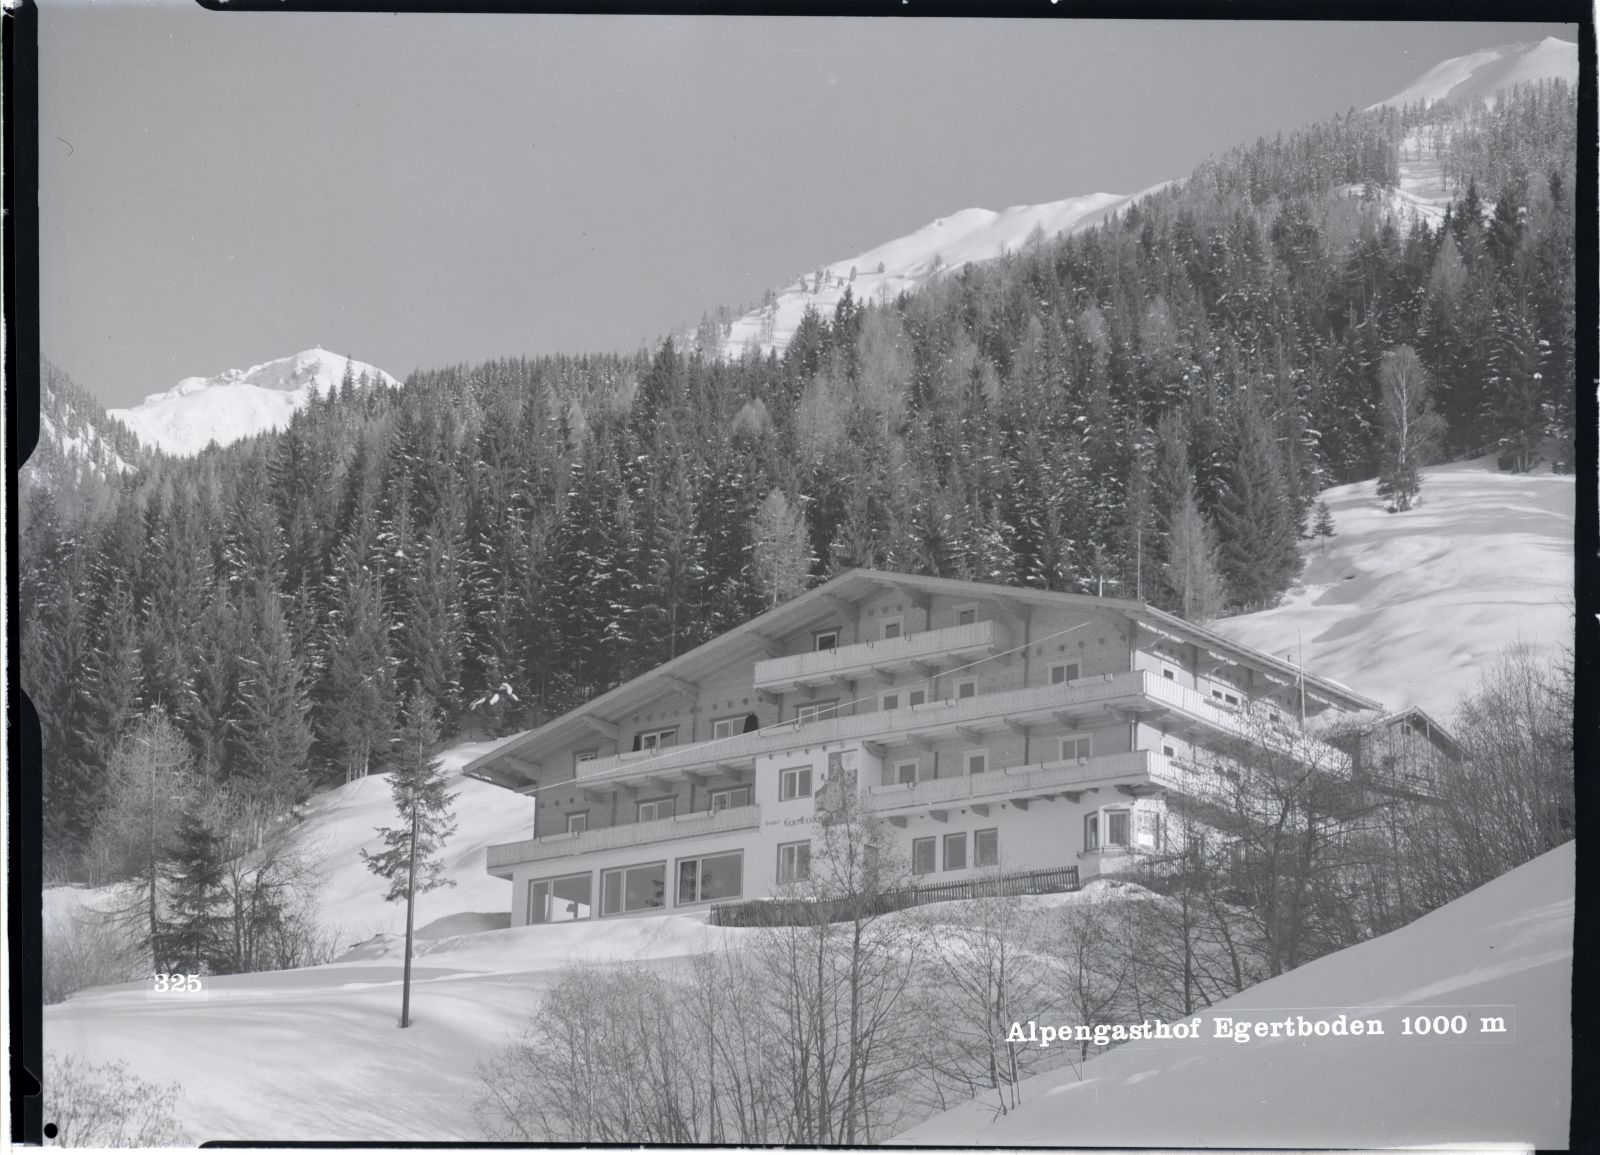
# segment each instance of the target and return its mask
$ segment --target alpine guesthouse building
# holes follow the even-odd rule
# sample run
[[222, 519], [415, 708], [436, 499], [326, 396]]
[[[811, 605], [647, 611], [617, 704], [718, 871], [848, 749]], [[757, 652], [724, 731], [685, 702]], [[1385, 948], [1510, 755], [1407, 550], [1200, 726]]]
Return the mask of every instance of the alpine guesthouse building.
[[[1131, 856], [1161, 847], [1167, 795], [1189, 789], [1207, 752], [1263, 733], [1305, 743], [1304, 726], [1330, 710], [1351, 715], [1380, 710], [1379, 702], [1140, 602], [857, 569], [849, 571], [486, 754], [465, 767], [469, 776], [538, 797], [529, 839], [488, 848], [488, 872], [512, 882], [512, 925], [661, 913], [705, 913], [712, 904], [771, 896], [809, 872], [819, 791], [830, 778], [854, 779], [861, 806], [886, 821], [919, 883], [959, 883], [985, 874], [1076, 868], [1081, 879], [1123, 868]], [[1421, 733], [1430, 721], [1418, 711], [1382, 720], [1392, 730]]]

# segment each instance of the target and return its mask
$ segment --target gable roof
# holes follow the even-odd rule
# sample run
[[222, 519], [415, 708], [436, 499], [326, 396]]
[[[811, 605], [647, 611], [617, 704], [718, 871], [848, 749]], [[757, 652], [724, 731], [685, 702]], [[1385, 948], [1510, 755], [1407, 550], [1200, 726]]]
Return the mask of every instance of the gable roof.
[[683, 692], [684, 686], [744, 658], [768, 657], [774, 644], [786, 635], [835, 620], [842, 602], [851, 603], [893, 589], [912, 595], [941, 595], [999, 602], [1003, 607], [1026, 603], [1121, 617], [1213, 653], [1305, 685], [1308, 693], [1353, 711], [1383, 709], [1382, 705], [1330, 680], [1314, 676], [1299, 667], [1139, 601], [858, 568], [843, 573], [521, 735], [469, 763], [462, 772], [514, 788], [520, 785], [493, 772], [495, 762], [517, 765], [519, 753], [567, 742], [586, 732], [616, 727], [621, 719], [661, 699]]

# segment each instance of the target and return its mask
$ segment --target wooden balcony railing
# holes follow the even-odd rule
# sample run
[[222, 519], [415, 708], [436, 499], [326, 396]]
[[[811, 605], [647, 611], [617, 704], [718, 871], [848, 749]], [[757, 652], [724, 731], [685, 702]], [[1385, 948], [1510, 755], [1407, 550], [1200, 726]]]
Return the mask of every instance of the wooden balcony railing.
[[760, 807], [752, 805], [711, 811], [698, 811], [651, 821], [624, 824], [571, 834], [556, 834], [507, 844], [491, 845], [488, 849], [488, 867], [492, 869], [525, 862], [559, 858], [629, 846], [760, 827]]
[[1003, 624], [993, 621], [981, 621], [958, 626], [760, 661], [754, 666], [754, 688], [776, 689], [864, 676], [876, 670], [899, 670], [920, 662], [955, 661], [1003, 651], [1010, 646], [1010, 636]]

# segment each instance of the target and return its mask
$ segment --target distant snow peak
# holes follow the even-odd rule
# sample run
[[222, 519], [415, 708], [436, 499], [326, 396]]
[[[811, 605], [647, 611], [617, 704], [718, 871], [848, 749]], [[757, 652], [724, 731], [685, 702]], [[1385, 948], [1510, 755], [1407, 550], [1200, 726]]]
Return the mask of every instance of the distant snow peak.
[[721, 356], [736, 357], [747, 350], [783, 353], [809, 307], [825, 316], [832, 313], [848, 289], [856, 301], [885, 301], [918, 288], [947, 273], [1021, 249], [1035, 236], [1046, 239], [1089, 228], [1163, 185], [1136, 194], [1094, 193], [1042, 204], [1013, 206], [999, 212], [974, 206], [936, 219], [907, 235], [801, 274], [782, 289], [770, 292], [765, 302], [724, 325], [718, 350]]
[[1420, 103], [1431, 104], [1444, 99], [1459, 104], [1477, 101], [1490, 102], [1502, 88], [1552, 79], [1563, 79], [1575, 85], [1578, 75], [1577, 45], [1573, 42], [1547, 36], [1543, 41], [1518, 43], [1491, 48], [1449, 59], [1433, 67], [1402, 91], [1370, 108]]
[[194, 456], [212, 442], [222, 445], [285, 427], [296, 410], [303, 408], [312, 395], [323, 395], [338, 387], [348, 370], [354, 379], [396, 386], [396, 378], [376, 367], [318, 347], [242, 369], [230, 369], [211, 377], [185, 377], [173, 389], [149, 395], [137, 407], [109, 412], [129, 427], [144, 444], [177, 456]]

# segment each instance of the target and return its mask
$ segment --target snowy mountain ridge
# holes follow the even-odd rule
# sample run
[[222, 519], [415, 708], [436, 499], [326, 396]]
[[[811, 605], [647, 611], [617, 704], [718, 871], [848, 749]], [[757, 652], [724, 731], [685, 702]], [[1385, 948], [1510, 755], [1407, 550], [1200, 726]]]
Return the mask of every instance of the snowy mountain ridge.
[[723, 357], [737, 357], [746, 351], [783, 353], [808, 307], [829, 317], [848, 288], [856, 301], [887, 301], [971, 264], [994, 260], [1037, 239], [1047, 240], [1094, 226], [1140, 198], [1165, 187], [1165, 182], [1135, 194], [1093, 193], [1041, 204], [1013, 206], [999, 212], [982, 208], [966, 208], [929, 223], [912, 232], [803, 274], [782, 289], [772, 291], [763, 305], [742, 314], [723, 327], [716, 354]]
[[41, 366], [39, 404], [39, 435], [37, 444], [20, 472], [31, 482], [48, 488], [76, 487], [90, 474], [104, 481], [138, 469], [142, 450], [138, 440], [127, 427], [117, 422], [95, 399], [58, 368], [46, 362]]
[[[1093, 193], [1041, 204], [1014, 206], [998, 213], [984, 208], [965, 208], [847, 259], [833, 261], [798, 275], [783, 288], [770, 291], [763, 304], [723, 323], [715, 338], [715, 355], [733, 359], [746, 352], [783, 354], [808, 306], [829, 317], [848, 288], [856, 301], [886, 301], [969, 264], [991, 261], [1023, 247], [1034, 236], [1047, 240], [1095, 226], [1140, 199], [1168, 185], [1170, 180], [1133, 194]], [[1542, 41], [1511, 44], [1456, 57], [1437, 64], [1402, 91], [1369, 109], [1415, 102], [1492, 100], [1500, 88], [1559, 77], [1575, 85], [1578, 75], [1577, 44], [1551, 37]], [[1419, 159], [1415, 175], [1403, 170], [1402, 187], [1389, 196], [1389, 208], [1402, 218], [1415, 214], [1436, 225], [1449, 198], [1426, 183], [1427, 162]]]
[[179, 456], [193, 456], [212, 442], [224, 445], [286, 426], [295, 411], [304, 407], [313, 394], [320, 396], [338, 387], [348, 369], [354, 379], [394, 386], [400, 383], [390, 374], [374, 366], [317, 347], [243, 369], [229, 369], [212, 377], [186, 377], [170, 390], [148, 395], [139, 405], [109, 413], [129, 427], [145, 445]]
[[1543, 41], [1515, 43], [1487, 49], [1446, 60], [1433, 67], [1404, 89], [1385, 100], [1369, 106], [1368, 111], [1384, 107], [1449, 100], [1455, 103], [1491, 102], [1499, 90], [1516, 85], [1560, 78], [1575, 85], [1578, 78], [1577, 43], [1547, 36]]

